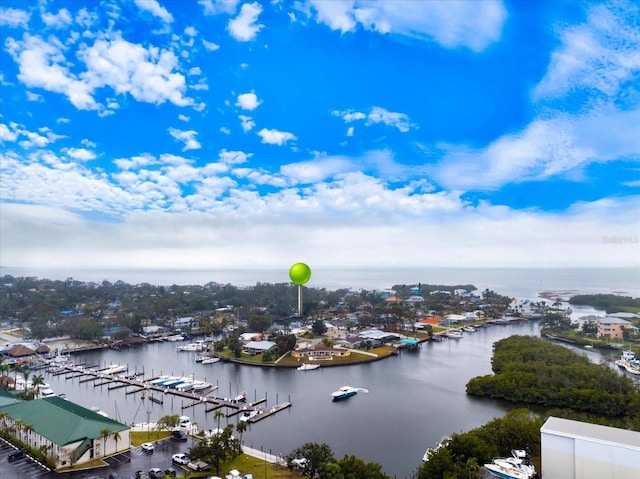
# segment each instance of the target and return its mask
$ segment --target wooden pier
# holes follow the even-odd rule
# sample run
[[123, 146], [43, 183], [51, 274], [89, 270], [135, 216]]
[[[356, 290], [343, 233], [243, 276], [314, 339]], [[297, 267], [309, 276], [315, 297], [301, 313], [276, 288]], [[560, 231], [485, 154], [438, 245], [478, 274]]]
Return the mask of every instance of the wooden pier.
[[241, 398], [234, 399], [217, 397], [210, 395], [220, 387], [212, 385], [206, 389], [198, 391], [183, 391], [160, 385], [153, 384], [160, 376], [144, 379], [144, 372], [137, 372], [128, 376], [120, 376], [107, 374], [100, 371], [106, 371], [113, 366], [96, 370], [97, 365], [88, 368], [75, 364], [57, 365], [55, 369], [50, 368], [46, 371], [55, 376], [65, 375], [65, 379], [73, 379], [78, 378], [79, 383], [93, 382], [93, 387], [101, 387], [106, 385], [109, 391], [119, 389], [126, 388], [125, 395], [142, 393], [142, 397], [157, 404], [163, 404], [165, 396], [170, 395], [190, 401], [181, 405], [182, 410], [204, 404], [206, 414], [222, 408], [230, 410], [225, 414], [226, 418], [249, 413], [245, 420], [250, 423], [255, 423], [284, 409], [291, 407], [291, 403], [287, 402], [268, 408], [258, 406], [267, 402], [267, 397], [248, 403], [244, 401], [244, 392]]

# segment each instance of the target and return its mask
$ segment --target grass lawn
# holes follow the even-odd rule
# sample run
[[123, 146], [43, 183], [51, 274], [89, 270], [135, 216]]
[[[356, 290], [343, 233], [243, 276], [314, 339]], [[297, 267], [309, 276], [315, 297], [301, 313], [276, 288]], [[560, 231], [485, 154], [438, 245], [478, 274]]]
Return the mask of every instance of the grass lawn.
[[[266, 471], [265, 468], [265, 461], [245, 454], [243, 454], [232, 460], [221, 465], [219, 477], [223, 477], [229, 470], [236, 469], [243, 474], [252, 474], [255, 479], [279, 478], [290, 479], [303, 479], [306, 477], [288, 469], [287, 467], [269, 463], [266, 463]], [[201, 477], [208, 477], [217, 474], [213, 468], [205, 474], [200, 473], [198, 477], [194, 474], [188, 476], [192, 478]]]
[[155, 442], [159, 440], [167, 438], [171, 435], [169, 431], [159, 431], [152, 430], [143, 432], [137, 431], [131, 431], [130, 435], [131, 441], [131, 446], [134, 447], [140, 446], [142, 444], [148, 442]]

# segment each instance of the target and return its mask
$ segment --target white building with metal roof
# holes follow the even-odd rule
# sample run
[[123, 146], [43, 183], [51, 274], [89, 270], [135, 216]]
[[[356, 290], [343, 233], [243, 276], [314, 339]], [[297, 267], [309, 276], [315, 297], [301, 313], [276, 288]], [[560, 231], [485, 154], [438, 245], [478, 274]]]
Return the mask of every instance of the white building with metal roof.
[[547, 479], [640, 479], [640, 432], [570, 420], [550, 417], [541, 428], [542, 478]]

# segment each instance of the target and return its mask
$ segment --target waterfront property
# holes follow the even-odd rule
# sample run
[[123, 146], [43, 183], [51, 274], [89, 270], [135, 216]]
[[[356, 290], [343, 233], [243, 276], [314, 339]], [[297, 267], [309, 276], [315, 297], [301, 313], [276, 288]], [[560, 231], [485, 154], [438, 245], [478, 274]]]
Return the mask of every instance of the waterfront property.
[[640, 432], [558, 418], [550, 417], [541, 428], [542, 473], [545, 479], [596, 479], [635, 478], [640, 477]]
[[346, 357], [351, 355], [351, 351], [349, 349], [337, 347], [320, 346], [314, 347], [292, 350], [291, 355], [295, 358], [303, 358], [307, 357], [311, 359], [320, 359], [329, 360], [335, 357]]
[[611, 316], [598, 318], [596, 323], [597, 329], [597, 338], [620, 339], [621, 341], [624, 337], [624, 330], [627, 328], [634, 328], [632, 323], [624, 319]]
[[0, 390], [0, 422], [3, 432], [33, 450], [41, 452], [46, 455], [55, 469], [62, 469], [84, 463], [130, 449], [131, 445], [129, 427], [93, 411], [59, 397], [51, 397], [27, 401], [22, 400]]

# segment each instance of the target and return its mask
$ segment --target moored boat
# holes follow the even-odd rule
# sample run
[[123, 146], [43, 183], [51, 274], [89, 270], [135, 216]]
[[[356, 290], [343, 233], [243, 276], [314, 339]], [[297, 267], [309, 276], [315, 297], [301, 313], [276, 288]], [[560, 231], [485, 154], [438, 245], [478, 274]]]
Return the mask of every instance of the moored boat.
[[529, 450], [517, 449], [512, 449], [512, 457], [498, 458], [494, 458], [492, 462], [484, 465], [487, 470], [493, 475], [502, 479], [532, 479], [538, 476], [534, 466], [530, 459]]
[[320, 366], [319, 364], [315, 364], [305, 363], [303, 364], [296, 369], [300, 371], [314, 370], [319, 368]]
[[222, 359], [218, 357], [206, 357], [208, 358], [204, 358], [201, 362], [203, 364], [213, 364], [218, 362]]
[[337, 401], [345, 399], [357, 394], [357, 389], [354, 388], [350, 386], [344, 386], [342, 387], [336, 391], [331, 394], [333, 401]]

